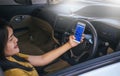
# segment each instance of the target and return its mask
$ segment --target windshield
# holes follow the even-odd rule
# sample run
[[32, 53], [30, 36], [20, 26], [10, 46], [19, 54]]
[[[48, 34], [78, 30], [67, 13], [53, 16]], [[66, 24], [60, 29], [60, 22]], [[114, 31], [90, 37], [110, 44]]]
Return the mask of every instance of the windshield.
[[120, 4], [120, 0], [84, 0], [87, 1], [91, 1], [102, 2], [115, 4]]
[[120, 4], [120, 0], [66, 0], [69, 1], [83, 1], [94, 2], [98, 2], [111, 4], [115, 4], [119, 5]]

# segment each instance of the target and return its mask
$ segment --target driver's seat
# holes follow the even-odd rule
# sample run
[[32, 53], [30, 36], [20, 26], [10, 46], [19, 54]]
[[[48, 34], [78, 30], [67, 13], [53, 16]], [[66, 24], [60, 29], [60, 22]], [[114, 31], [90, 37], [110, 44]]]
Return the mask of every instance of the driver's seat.
[[0, 68], [0, 76], [5, 76], [3, 71], [1, 67]]

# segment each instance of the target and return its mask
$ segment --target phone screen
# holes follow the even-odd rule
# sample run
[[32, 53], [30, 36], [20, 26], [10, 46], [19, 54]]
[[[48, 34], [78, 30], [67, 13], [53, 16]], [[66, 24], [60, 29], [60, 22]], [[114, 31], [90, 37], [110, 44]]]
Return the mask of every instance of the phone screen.
[[74, 37], [75, 35], [75, 41], [79, 43], [80, 43], [82, 36], [83, 33], [85, 28], [85, 24], [80, 22], [79, 21], [76, 25], [75, 30]]

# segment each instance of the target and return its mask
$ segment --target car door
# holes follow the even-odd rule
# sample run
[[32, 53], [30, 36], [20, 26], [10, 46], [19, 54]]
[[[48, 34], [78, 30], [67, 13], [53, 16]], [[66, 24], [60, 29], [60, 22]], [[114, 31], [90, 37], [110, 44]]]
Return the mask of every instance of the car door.
[[47, 76], [119, 76], [120, 72], [120, 51], [107, 55], [101, 57], [91, 60], [78, 64], [66, 69], [60, 71], [53, 74]]

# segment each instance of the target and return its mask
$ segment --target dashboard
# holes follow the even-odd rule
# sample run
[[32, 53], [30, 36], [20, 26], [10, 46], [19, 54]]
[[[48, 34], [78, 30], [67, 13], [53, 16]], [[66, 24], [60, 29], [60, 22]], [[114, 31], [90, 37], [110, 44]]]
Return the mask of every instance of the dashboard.
[[[52, 5], [49, 7], [41, 9], [41, 7], [39, 10], [39, 8], [35, 10], [32, 14], [32, 15], [43, 19], [44, 20], [45, 20], [50, 23], [50, 24], [54, 29], [57, 32], [63, 33], [67, 31], [67, 32], [71, 32], [72, 30], [75, 26], [74, 26], [77, 20], [80, 19], [88, 20], [95, 28], [98, 34], [99, 39], [100, 39], [106, 42], [109, 42], [110, 44], [117, 45], [120, 40], [120, 10], [119, 12], [120, 6], [100, 4], [88, 3], [86, 3], [82, 2], [84, 3], [79, 3], [73, 4], [75, 3], [70, 4], [66, 4], [66, 6], [63, 2], [63, 4], [56, 5]], [[86, 32], [89, 33], [89, 32], [90, 31]], [[88, 30], [90, 29], [85, 29]]]

